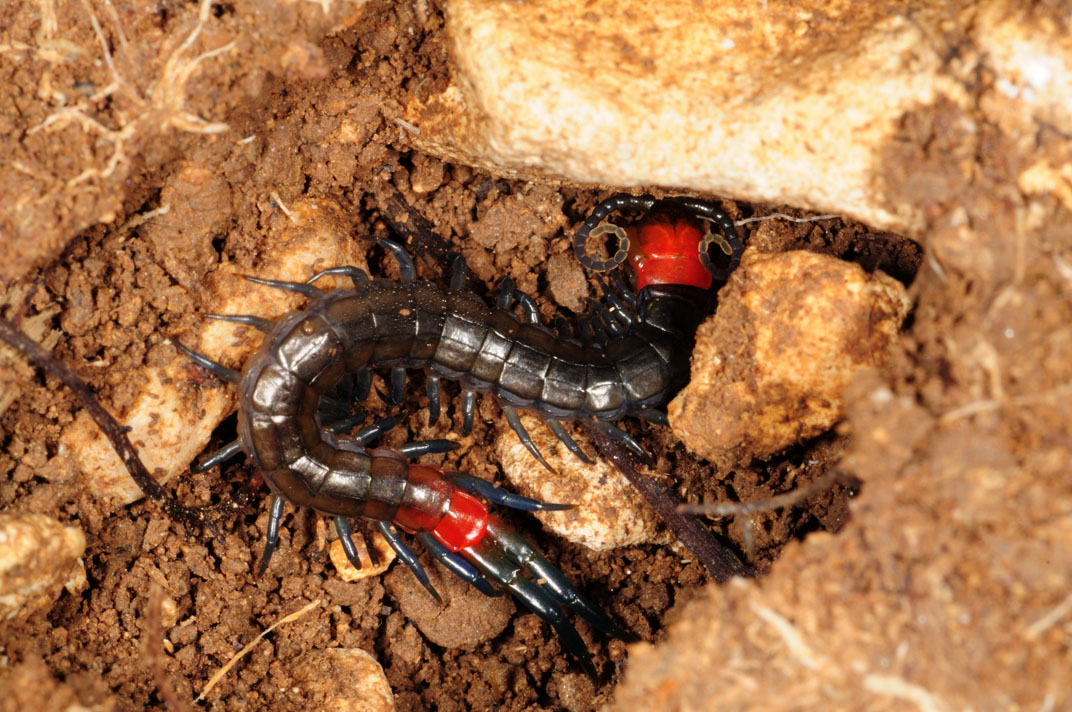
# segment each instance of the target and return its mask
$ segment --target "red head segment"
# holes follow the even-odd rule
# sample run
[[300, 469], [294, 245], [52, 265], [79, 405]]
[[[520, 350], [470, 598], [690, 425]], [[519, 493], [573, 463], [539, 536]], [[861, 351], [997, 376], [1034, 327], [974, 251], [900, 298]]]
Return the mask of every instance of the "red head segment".
[[[625, 229], [609, 223], [602, 223], [583, 236], [585, 249], [588, 237], [599, 237], [609, 233], [618, 239], [616, 253], [608, 260], [597, 260], [577, 252], [585, 266], [602, 271], [610, 269], [627, 259], [634, 273], [638, 291], [649, 285], [681, 285], [709, 289], [714, 279], [725, 280], [739, 262], [741, 247], [734, 228], [730, 222], [732, 240], [722, 233], [727, 228], [721, 224], [717, 225], [701, 219], [679, 203], [671, 201], [658, 201], [640, 221]], [[727, 268], [712, 263], [711, 254], [725, 253], [730, 264]]]

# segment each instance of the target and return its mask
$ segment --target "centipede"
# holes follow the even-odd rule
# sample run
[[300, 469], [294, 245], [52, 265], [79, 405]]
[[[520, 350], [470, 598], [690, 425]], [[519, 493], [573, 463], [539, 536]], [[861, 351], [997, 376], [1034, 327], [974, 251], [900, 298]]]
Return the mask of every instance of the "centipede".
[[[324, 270], [302, 283], [246, 277], [253, 282], [305, 295], [306, 305], [273, 321], [251, 315], [204, 315], [260, 329], [267, 335], [239, 372], [175, 342], [180, 351], [221, 379], [237, 386], [238, 437], [195, 467], [200, 471], [244, 453], [262, 474], [273, 495], [259, 572], [264, 574], [277, 547], [285, 504], [306, 507], [332, 519], [348, 559], [361, 568], [352, 522], [362, 519], [376, 528], [434, 598], [440, 597], [402, 533], [413, 536], [446, 568], [487, 595], [498, 595], [502, 586], [555, 630], [567, 649], [592, 676], [596, 675], [587, 648], [563, 610], [568, 609], [607, 635], [631, 641], [633, 636], [581, 594], [563, 573], [488, 508], [493, 505], [529, 511], [563, 510], [573, 505], [543, 502], [513, 493], [474, 476], [412, 461], [458, 446], [446, 439], [409, 442], [396, 450], [366, 447], [401, 420], [397, 414], [352, 433], [358, 422], [337, 412], [338, 388], [343, 379], [351, 379], [355, 401], [368, 397], [373, 369], [390, 370], [390, 403], [403, 402], [407, 370], [425, 370], [430, 424], [440, 417], [442, 380], [456, 381], [462, 388], [463, 433], [472, 430], [476, 394], [492, 393], [521, 442], [546, 469], [552, 470], [521, 423], [519, 411], [536, 413], [577, 458], [591, 460], [562, 425], [564, 421], [584, 420], [646, 460], [643, 446], [613, 422], [630, 415], [666, 425], [665, 405], [687, 378], [695, 328], [708, 312], [717, 286], [737, 267], [743, 249], [732, 220], [717, 205], [703, 200], [617, 194], [598, 204], [574, 236], [576, 257], [588, 268], [605, 273], [628, 261], [636, 291], [617, 274], [605, 290], [605, 301], [571, 323], [560, 316], [552, 329], [542, 323], [534, 300], [503, 279], [493, 306], [466, 289], [465, 259], [455, 255], [448, 285], [417, 279], [414, 262], [404, 247], [381, 237], [376, 241], [398, 261], [400, 280], [374, 279], [358, 267], [342, 266]], [[315, 283], [328, 275], [348, 277], [353, 287], [324, 291]], [[642, 218], [626, 228], [607, 221], [612, 212], [641, 211]], [[605, 241], [606, 260], [590, 253], [591, 241]]]

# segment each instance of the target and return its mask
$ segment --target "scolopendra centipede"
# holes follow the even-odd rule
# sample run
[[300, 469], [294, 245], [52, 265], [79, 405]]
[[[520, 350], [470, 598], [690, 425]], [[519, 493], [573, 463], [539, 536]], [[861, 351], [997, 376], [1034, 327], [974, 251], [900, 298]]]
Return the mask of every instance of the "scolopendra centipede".
[[[465, 430], [471, 429], [476, 391], [491, 391], [499, 401], [510, 424], [534, 456], [550, 469], [522, 426], [516, 409], [535, 410], [575, 455], [587, 457], [561, 426], [561, 420], [585, 418], [644, 458], [644, 451], [629, 435], [607, 422], [630, 414], [665, 423], [664, 405], [686, 377], [694, 330], [705, 313], [713, 278], [725, 279], [740, 259], [741, 247], [733, 222], [713, 204], [691, 199], [657, 200], [618, 194], [600, 204], [578, 232], [574, 247], [584, 265], [604, 271], [629, 259], [640, 291], [634, 296], [624, 287], [589, 319], [579, 319], [579, 339], [561, 325], [558, 334], [539, 324], [534, 302], [505, 282], [494, 309], [463, 288], [465, 261], [456, 257], [449, 288], [417, 279], [414, 264], [402, 246], [382, 239], [378, 242], [398, 259], [402, 281], [373, 280], [355, 267], [338, 267], [320, 272], [305, 283], [248, 279], [308, 296], [309, 304], [273, 323], [254, 316], [209, 315], [258, 328], [268, 335], [240, 373], [178, 345], [199, 364], [239, 387], [238, 439], [205, 460], [201, 470], [243, 451], [254, 460], [274, 494], [260, 570], [265, 571], [278, 541], [280, 520], [287, 501], [332, 517], [348, 558], [360, 568], [351, 525], [352, 518], [371, 520], [431, 594], [438, 597], [419, 561], [391, 525], [415, 535], [444, 566], [489, 595], [496, 593], [488, 579], [505, 586], [534, 612], [553, 625], [569, 650], [593, 673], [585, 646], [560, 609], [565, 604], [602, 631], [618, 637], [631, 637], [573, 587], [561, 572], [494, 516], [480, 498], [509, 507], [530, 510], [564, 509], [570, 505], [548, 504], [503, 491], [475, 477], [408, 462], [407, 458], [450, 449], [454, 444], [442, 439], [409, 444], [396, 451], [363, 447], [398, 421], [391, 418], [346, 437], [353, 421], [329, 422], [323, 401], [347, 374], [357, 377], [360, 399], [368, 393], [372, 367], [390, 367], [393, 401], [402, 401], [405, 368], [426, 369], [431, 423], [438, 419], [440, 378], [462, 381], [466, 390], [463, 407]], [[587, 253], [588, 237], [613, 234], [619, 240], [611, 260], [596, 260]], [[601, 222], [613, 211], [630, 208], [648, 211], [642, 222], [627, 230]], [[354, 288], [324, 292], [313, 284], [326, 275], [348, 276]], [[722, 249], [729, 266], [716, 267], [708, 250], [714, 244]], [[516, 301], [523, 307], [525, 322], [509, 310]], [[702, 220], [716, 224], [718, 233], [706, 230]]]

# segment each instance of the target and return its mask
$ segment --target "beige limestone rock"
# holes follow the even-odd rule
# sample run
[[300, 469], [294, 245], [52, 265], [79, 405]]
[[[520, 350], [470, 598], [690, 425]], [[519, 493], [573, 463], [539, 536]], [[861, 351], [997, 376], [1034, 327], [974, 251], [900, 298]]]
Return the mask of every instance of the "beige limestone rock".
[[[669, 543], [670, 537], [662, 526], [657, 514], [614, 465], [600, 457], [594, 457], [594, 464], [586, 464], [574, 455], [535, 417], [522, 415], [520, 419], [539, 450], [557, 472], [551, 473], [523, 446], [513, 430], [505, 426], [500, 429], [496, 442], [496, 453], [508, 481], [522, 494], [547, 502], [577, 504], [574, 509], [555, 512], [536, 512], [536, 516], [547, 529], [568, 540], [598, 551], [646, 543]], [[583, 434], [570, 429], [575, 441], [592, 457], [597, 450]]]
[[85, 549], [85, 538], [80, 528], [64, 525], [45, 515], [33, 513], [0, 513], [0, 621], [27, 617], [34, 613], [48, 608], [59, 597], [62, 587], [73, 593], [86, 586], [86, 575], [81, 559]]
[[718, 312], [698, 329], [690, 383], [667, 408], [672, 429], [693, 452], [726, 465], [755, 458], [765, 458], [795, 443], [825, 432], [842, 417], [844, 391], [858, 370], [877, 366], [882, 362], [911, 305], [903, 285], [883, 273], [867, 274], [860, 266], [804, 250], [770, 255], [747, 249], [740, 266], [720, 293]]
[[[373, 564], [371, 560], [367, 562], [363, 561], [363, 568], [357, 569], [351, 564], [344, 551], [341, 541], [337, 540], [331, 542], [329, 549], [329, 556], [341, 579], [348, 582], [355, 582], [370, 577], [382, 575], [390, 566], [396, 558], [396, 554], [381, 534], [373, 532], [365, 537], [375, 552], [377, 563]], [[359, 548], [359, 556], [361, 553], [361, 542], [356, 542]]]
[[313, 651], [301, 657], [293, 667], [292, 674], [309, 699], [307, 709], [319, 712], [393, 712], [395, 707], [393, 694], [381, 665], [371, 654], [359, 648], [335, 648]]

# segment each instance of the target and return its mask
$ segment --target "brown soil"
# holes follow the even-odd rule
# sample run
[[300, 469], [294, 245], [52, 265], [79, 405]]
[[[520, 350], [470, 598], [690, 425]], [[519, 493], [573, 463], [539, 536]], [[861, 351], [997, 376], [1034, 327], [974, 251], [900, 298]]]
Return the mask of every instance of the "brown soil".
[[[45, 331], [58, 335], [54, 355], [77, 371], [114, 413], [131, 403], [140, 369], [170, 361], [169, 336], [199, 329], [199, 314], [215, 310], [199, 294], [200, 281], [225, 259], [257, 272], [264, 226], [285, 219], [285, 206], [301, 197], [333, 199], [350, 215], [354, 235], [391, 235], [381, 210], [399, 195], [430, 221], [443, 239], [466, 257], [483, 295], [501, 275], [509, 275], [551, 315], [556, 297], [573, 307], [584, 286], [561, 283], [573, 229], [606, 192], [506, 181], [414, 152], [394, 117], [405, 94], [443, 77], [442, 17], [422, 3], [367, 7], [363, 17], [330, 37], [312, 19], [321, 7], [263, 4], [276, 33], [260, 47], [248, 42], [248, 8], [217, 5], [194, 49], [200, 53], [239, 37], [235, 50], [218, 60], [228, 72], [193, 75], [179, 110], [209, 122], [226, 120], [232, 130], [222, 135], [172, 124], [160, 129], [160, 106], [124, 139], [118, 137], [150, 92], [134, 78], [121, 91], [30, 134], [0, 123], [0, 149], [26, 169], [0, 178], [0, 195], [37, 196], [0, 214], [9, 301], [4, 317], [28, 320], [45, 313]], [[252, 467], [240, 462], [181, 480], [173, 490], [186, 503], [243, 502], [219, 539], [169, 522], [155, 505], [142, 502], [114, 511], [52, 466], [60, 434], [79, 408], [70, 394], [19, 365], [5, 384], [22, 391], [0, 419], [0, 507], [75, 521], [86, 531], [88, 590], [61, 598], [50, 612], [0, 626], [0, 687], [19, 691], [0, 700], [0, 709], [46, 709], [64, 700], [118, 711], [165, 707], [146, 651], [158, 649], [161, 634], [146, 613], [156, 585], [164, 590], [165, 674], [178, 697], [190, 702], [216, 670], [268, 625], [317, 598], [325, 604], [272, 633], [207, 696], [207, 709], [303, 711], [308, 703], [294, 662], [315, 649], [357, 646], [372, 651], [385, 668], [399, 709], [594, 709], [607, 699], [625, 656], [623, 646], [580, 626], [605, 677], [593, 687], [538, 618], [517, 610], [501, 633], [457, 649], [433, 644], [402, 610], [409, 574], [344, 584], [330, 567], [315, 516], [306, 511], [287, 515], [277, 560], [263, 578], [251, 573], [266, 521], [263, 491], [251, 490]], [[546, 535], [531, 518], [510, 515], [512, 523], [629, 629], [652, 642], [706, 581], [702, 567], [680, 547], [639, 547], [597, 555]], [[685, 501], [750, 501], [794, 489], [822, 475], [843, 451], [843, 440], [832, 433], [764, 463], [724, 471], [690, 457], [667, 430], [629, 425], [660, 460], [664, 483]], [[770, 222], [749, 224], [745, 240], [769, 250], [808, 249], [832, 254], [911, 282], [921, 255], [914, 242], [836, 219], [807, 223]], [[93, 93], [113, 81], [106, 65], [76, 57], [64, 64], [30, 53], [0, 55], [0, 117], [18, 106], [25, 126], [42, 125], [59, 110], [34, 98], [46, 83], [58, 91]], [[711, 524], [715, 533], [763, 572], [787, 542], [820, 528], [836, 532], [845, 522], [851, 489], [840, 486], [798, 507], [756, 516], [749, 538], [731, 521]], [[166, 62], [155, 50], [174, 51], [194, 25], [197, 7], [168, 2], [120, 8], [122, 23], [101, 15], [110, 39], [120, 23], [125, 37], [110, 40], [119, 75], [137, 78], [140, 59], [151, 76]], [[460, 452], [443, 459], [460, 470], [496, 477], [490, 425], [481, 423]], [[413, 414], [387, 441], [443, 436], [460, 419], [456, 403], [447, 406], [448, 422], [427, 428], [418, 375], [407, 404]], [[99, 46], [90, 18], [74, 3], [62, 39], [99, 59]], [[15, 38], [42, 37], [35, 14], [10, 1], [0, 4], [0, 16]], [[457, 621], [485, 622], [481, 603], [455, 599]], [[369, 257], [373, 270], [394, 275], [394, 266], [377, 248]], [[441, 280], [447, 266], [422, 259], [421, 277]], [[478, 421], [500, 419], [498, 407], [486, 397]], [[726, 203], [736, 218], [766, 210]], [[467, 633], [447, 630], [447, 640], [465, 640]], [[166, 206], [169, 212], [135, 219]]]

